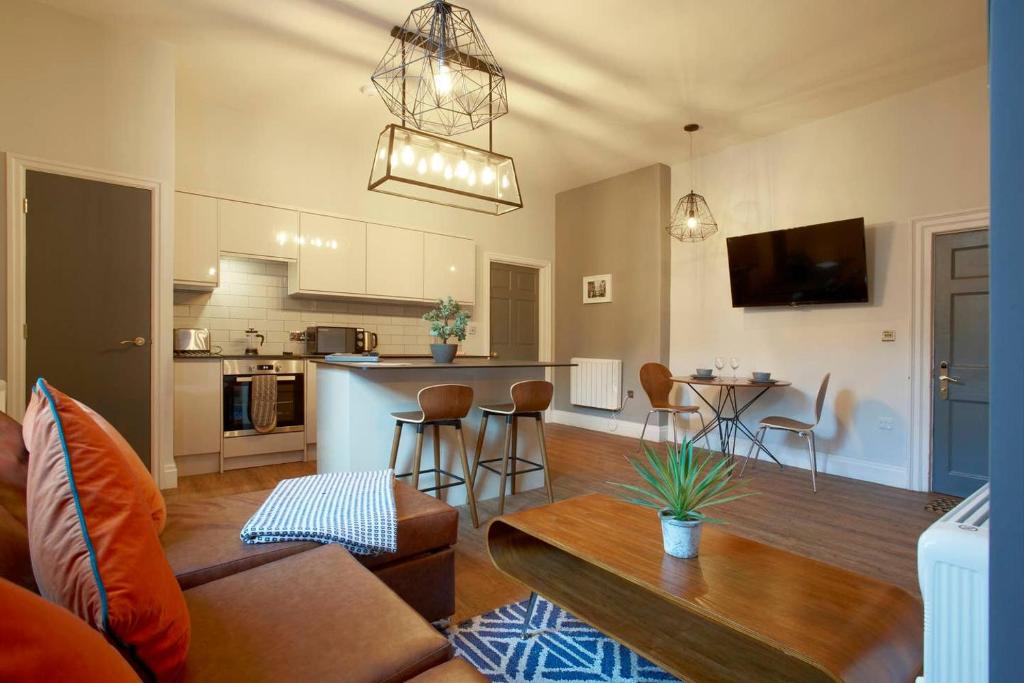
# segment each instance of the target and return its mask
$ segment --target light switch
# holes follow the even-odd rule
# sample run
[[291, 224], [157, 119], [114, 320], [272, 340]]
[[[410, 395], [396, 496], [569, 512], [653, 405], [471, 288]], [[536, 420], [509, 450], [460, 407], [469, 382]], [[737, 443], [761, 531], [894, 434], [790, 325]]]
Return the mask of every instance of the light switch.
[[881, 334], [881, 342], [895, 342], [896, 336], [895, 330], [883, 330]]

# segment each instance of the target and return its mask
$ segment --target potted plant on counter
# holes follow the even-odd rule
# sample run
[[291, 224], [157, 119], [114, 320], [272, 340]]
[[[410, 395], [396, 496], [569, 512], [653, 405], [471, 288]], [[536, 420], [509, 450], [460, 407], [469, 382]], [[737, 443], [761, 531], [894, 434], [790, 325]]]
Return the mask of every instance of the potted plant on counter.
[[690, 559], [698, 556], [703, 522], [721, 522], [702, 513], [705, 508], [726, 503], [752, 494], [736, 492], [746, 483], [732, 478], [736, 462], [725, 457], [712, 465], [710, 457], [695, 459], [692, 441], [684, 439], [679, 448], [669, 443], [665, 458], [660, 457], [648, 444], [643, 446], [645, 459], [627, 458], [644, 482], [643, 486], [613, 482], [609, 482], [629, 492], [621, 497], [629, 502], [657, 510], [660, 518], [665, 552], [674, 557]]
[[430, 322], [430, 335], [439, 339], [439, 342], [430, 345], [432, 355], [435, 363], [451, 363], [455, 356], [458, 348], [458, 343], [448, 343], [449, 339], [454, 338], [459, 342], [466, 340], [468, 323], [471, 317], [450, 295], [446, 300], [439, 299], [436, 307], [427, 313], [423, 315], [423, 319]]

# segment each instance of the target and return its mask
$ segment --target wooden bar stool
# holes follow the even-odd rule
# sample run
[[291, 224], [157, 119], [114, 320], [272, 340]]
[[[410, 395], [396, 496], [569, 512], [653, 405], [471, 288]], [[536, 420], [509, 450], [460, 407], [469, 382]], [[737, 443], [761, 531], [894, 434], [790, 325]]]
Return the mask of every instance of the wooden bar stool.
[[[404, 424], [411, 424], [416, 426], [416, 443], [412, 473], [395, 474], [396, 478], [412, 477], [414, 487], [423, 492], [433, 492], [438, 498], [441, 490], [460, 485], [466, 485], [468, 503], [474, 528], [479, 525], [473, 486], [473, 478], [468, 463], [461, 420], [468, 414], [473, 402], [473, 389], [467, 385], [445, 384], [425, 387], [418, 392], [417, 399], [420, 411], [393, 412], [396, 423], [389, 465], [390, 469], [395, 470], [401, 435]], [[443, 425], [454, 427], [458, 436], [463, 477], [441, 469], [440, 456], [440, 429]], [[424, 472], [420, 470], [423, 445], [424, 429], [428, 426], [433, 426], [433, 445], [434, 467]], [[419, 484], [420, 474], [434, 474], [434, 486], [420, 489]], [[441, 475], [449, 478], [447, 483], [441, 484]]]
[[[518, 475], [543, 470], [545, 485], [550, 503], [554, 502], [548, 467], [543, 422], [543, 412], [549, 407], [553, 393], [553, 384], [543, 380], [529, 380], [515, 383], [510, 387], [511, 403], [480, 406], [482, 415], [474, 459], [473, 472], [475, 479], [479, 466], [500, 475], [500, 487], [498, 515], [503, 514], [507, 477], [511, 474], [511, 495], [516, 494], [516, 479]], [[541, 464], [517, 456], [518, 418], [533, 418], [536, 422]], [[504, 416], [506, 425], [504, 446], [502, 457], [480, 460], [487, 425], [491, 415]], [[529, 469], [519, 470], [516, 465], [520, 462], [530, 465]], [[500, 471], [488, 464], [502, 462]]]

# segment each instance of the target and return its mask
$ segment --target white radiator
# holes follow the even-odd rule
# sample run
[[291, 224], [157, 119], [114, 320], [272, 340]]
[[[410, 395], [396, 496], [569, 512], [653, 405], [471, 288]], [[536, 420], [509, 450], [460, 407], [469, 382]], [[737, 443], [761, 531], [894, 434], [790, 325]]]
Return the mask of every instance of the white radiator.
[[613, 359], [572, 358], [571, 362], [575, 364], [570, 373], [570, 400], [573, 405], [611, 410], [618, 410], [622, 404], [622, 360]]
[[983, 683], [988, 680], [989, 520], [989, 485], [986, 484], [937, 521], [921, 535], [918, 545], [918, 573], [924, 604], [924, 676], [918, 679], [918, 683]]

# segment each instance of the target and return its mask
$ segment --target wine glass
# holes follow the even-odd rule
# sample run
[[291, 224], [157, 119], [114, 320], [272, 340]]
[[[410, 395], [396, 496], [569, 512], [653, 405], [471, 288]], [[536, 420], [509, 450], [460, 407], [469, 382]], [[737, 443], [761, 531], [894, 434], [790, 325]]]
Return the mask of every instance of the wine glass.
[[725, 366], [725, 359], [719, 356], [714, 359], [714, 364], [718, 371], [720, 375]]
[[733, 379], [737, 376], [736, 372], [740, 366], [740, 360], [736, 357], [731, 357], [729, 360], [729, 364], [733, 371]]

